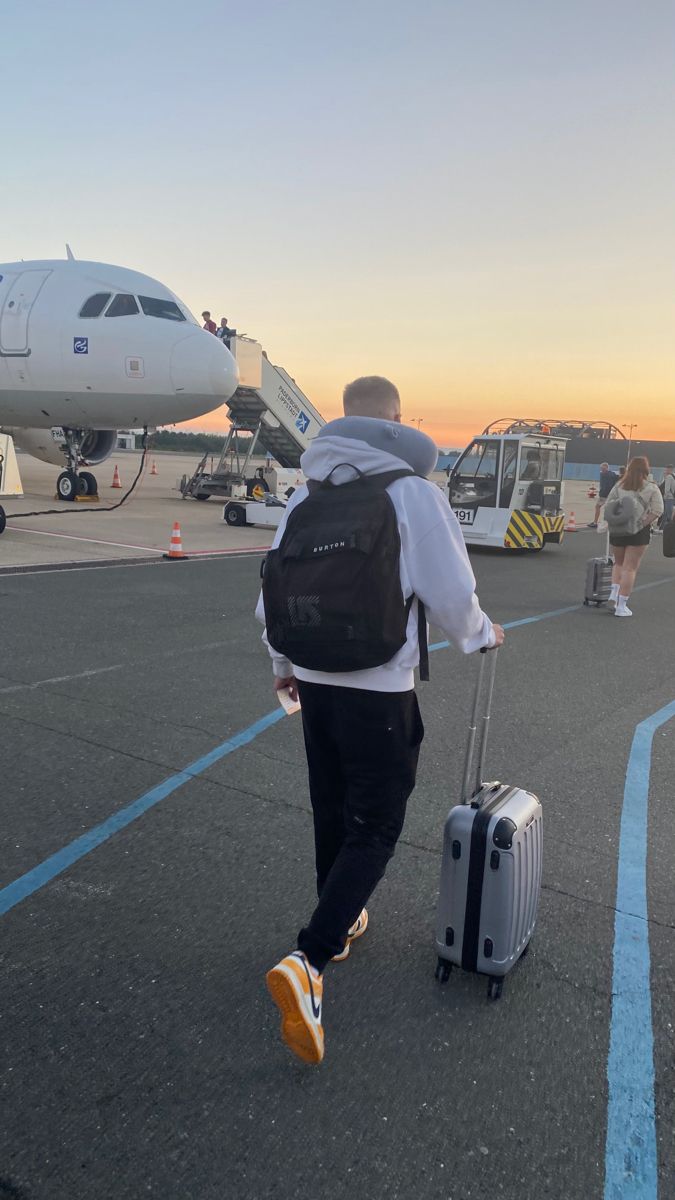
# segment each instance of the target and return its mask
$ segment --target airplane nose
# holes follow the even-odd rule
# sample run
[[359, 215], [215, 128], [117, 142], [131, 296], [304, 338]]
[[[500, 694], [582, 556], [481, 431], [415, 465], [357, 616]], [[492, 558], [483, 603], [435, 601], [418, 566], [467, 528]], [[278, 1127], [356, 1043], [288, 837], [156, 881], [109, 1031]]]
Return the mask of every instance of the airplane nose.
[[229, 399], [236, 389], [238, 382], [238, 373], [235, 360], [222, 342], [207, 331], [198, 330], [193, 334], [178, 341], [172, 348], [170, 367], [171, 380], [176, 393], [189, 397], [206, 396], [216, 398], [220, 404]]
[[210, 380], [214, 395], [220, 398], [223, 403], [230, 399], [239, 384], [239, 374], [237, 364], [232, 354], [222, 341], [211, 334], [207, 334], [211, 341], [210, 354]]

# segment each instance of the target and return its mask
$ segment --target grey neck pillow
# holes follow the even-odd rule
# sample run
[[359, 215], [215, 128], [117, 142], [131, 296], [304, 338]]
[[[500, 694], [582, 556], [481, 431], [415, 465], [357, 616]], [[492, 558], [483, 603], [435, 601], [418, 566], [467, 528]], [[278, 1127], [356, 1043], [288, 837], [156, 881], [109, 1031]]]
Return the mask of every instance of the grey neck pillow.
[[417, 429], [394, 422], [362, 416], [346, 416], [327, 423], [319, 430], [318, 438], [336, 436], [358, 440], [366, 443], [374, 448], [398, 457], [408, 464], [418, 476], [428, 477], [435, 468], [438, 460], [438, 450], [432, 439]]

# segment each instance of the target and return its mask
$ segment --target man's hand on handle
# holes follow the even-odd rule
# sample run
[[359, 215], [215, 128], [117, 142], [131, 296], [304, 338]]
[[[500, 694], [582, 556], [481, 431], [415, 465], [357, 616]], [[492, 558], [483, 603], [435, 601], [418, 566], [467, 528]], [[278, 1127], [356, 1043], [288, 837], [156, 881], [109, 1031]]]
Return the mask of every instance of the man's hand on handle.
[[282, 678], [274, 676], [274, 691], [280, 691], [286, 688], [288, 689], [291, 700], [295, 703], [298, 699], [297, 679], [293, 676]]
[[489, 649], [495, 649], [503, 645], [505, 640], [505, 630], [500, 624], [493, 624], [492, 628], [495, 636], [495, 642], [493, 646], [489, 647]]

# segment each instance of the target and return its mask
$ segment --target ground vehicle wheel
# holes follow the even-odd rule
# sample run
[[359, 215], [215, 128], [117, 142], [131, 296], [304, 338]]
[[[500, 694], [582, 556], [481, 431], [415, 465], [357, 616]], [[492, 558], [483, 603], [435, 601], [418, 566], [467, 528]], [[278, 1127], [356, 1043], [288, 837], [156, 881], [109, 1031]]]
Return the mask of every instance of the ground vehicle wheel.
[[98, 493], [98, 487], [96, 478], [91, 472], [83, 471], [79, 475], [78, 495], [96, 496]]
[[6, 515], [4, 510], [0, 505], [0, 535], [3, 532], [6, 526]]
[[197, 492], [194, 498], [199, 501], [208, 501], [210, 498], [210, 493], [204, 492]]
[[66, 470], [59, 475], [56, 486], [58, 498], [63, 501], [74, 501], [78, 491], [78, 478], [76, 473], [71, 470]]
[[230, 505], [227, 509], [225, 515], [225, 520], [228, 525], [233, 526], [241, 526], [245, 524], [245, 510], [239, 505]]

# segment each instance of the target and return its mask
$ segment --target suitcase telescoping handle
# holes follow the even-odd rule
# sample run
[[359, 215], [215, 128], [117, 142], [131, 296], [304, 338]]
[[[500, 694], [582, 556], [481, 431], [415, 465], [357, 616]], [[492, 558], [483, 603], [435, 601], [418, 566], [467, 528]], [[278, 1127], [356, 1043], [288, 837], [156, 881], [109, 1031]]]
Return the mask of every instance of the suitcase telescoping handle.
[[[480, 651], [480, 663], [474, 696], [468, 736], [461, 799], [461, 803], [469, 804], [482, 785], [488, 732], [495, 679], [498, 651], [494, 649], [489, 651], [485, 648]], [[481, 706], [486, 660], [489, 661], [487, 687], [485, 695]], [[478, 734], [478, 748], [476, 753], [477, 732]]]

